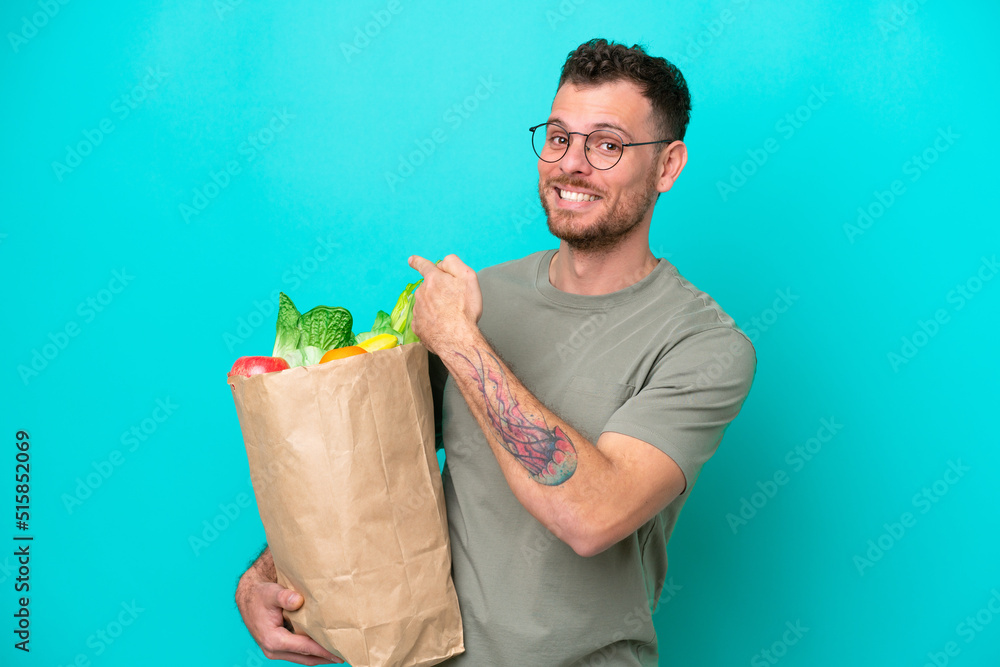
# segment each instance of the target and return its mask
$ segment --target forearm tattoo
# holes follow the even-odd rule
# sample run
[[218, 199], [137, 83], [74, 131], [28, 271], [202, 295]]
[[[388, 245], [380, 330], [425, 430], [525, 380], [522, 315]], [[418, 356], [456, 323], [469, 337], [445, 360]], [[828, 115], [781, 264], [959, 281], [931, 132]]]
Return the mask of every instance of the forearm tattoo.
[[470, 366], [470, 377], [476, 380], [485, 402], [487, 419], [491, 427], [490, 431], [499, 444], [512, 455], [529, 473], [534, 480], [545, 485], [559, 485], [571, 477], [577, 467], [577, 452], [566, 433], [557, 425], [550, 429], [541, 415], [525, 415], [509, 388], [505, 372], [496, 357], [488, 353], [489, 360], [483, 360], [483, 354], [477, 350], [477, 362], [459, 354]]

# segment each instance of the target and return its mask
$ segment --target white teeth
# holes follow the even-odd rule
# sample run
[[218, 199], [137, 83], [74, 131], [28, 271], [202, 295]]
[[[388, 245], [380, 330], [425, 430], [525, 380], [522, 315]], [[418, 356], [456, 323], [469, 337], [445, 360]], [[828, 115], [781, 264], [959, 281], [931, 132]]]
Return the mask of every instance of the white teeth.
[[600, 198], [598, 196], [575, 192], [571, 192], [563, 189], [558, 189], [560, 198], [572, 201], [593, 201]]

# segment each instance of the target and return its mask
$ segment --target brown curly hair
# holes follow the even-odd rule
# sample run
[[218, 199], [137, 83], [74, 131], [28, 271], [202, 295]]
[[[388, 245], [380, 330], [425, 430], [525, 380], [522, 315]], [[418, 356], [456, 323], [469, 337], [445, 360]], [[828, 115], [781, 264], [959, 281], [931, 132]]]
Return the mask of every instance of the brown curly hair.
[[570, 52], [564, 64], [557, 89], [567, 82], [579, 86], [592, 86], [626, 80], [637, 84], [645, 97], [651, 102], [656, 128], [662, 133], [657, 139], [683, 140], [690, 117], [691, 101], [686, 82], [678, 68], [664, 58], [649, 56], [639, 44], [629, 47], [599, 38], [586, 42]]

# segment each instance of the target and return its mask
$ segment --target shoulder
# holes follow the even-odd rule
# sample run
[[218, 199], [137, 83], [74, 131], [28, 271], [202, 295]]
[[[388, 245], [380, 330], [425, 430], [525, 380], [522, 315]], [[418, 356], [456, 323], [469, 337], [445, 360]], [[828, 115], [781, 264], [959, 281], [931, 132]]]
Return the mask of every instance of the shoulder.
[[661, 279], [660, 296], [669, 302], [672, 316], [683, 329], [677, 333], [686, 334], [679, 337], [716, 329], [715, 336], [721, 335], [723, 331], [729, 331], [752, 348], [751, 341], [719, 302], [708, 293], [698, 288], [689, 280], [683, 276], [675, 266], [669, 264]]
[[518, 259], [510, 260], [480, 269], [477, 274], [481, 286], [485, 287], [508, 284], [533, 283], [541, 260], [550, 250], [541, 250], [527, 255]]
[[747, 336], [738, 327], [734, 326], [719, 326], [700, 331], [683, 339], [676, 347], [675, 353], [683, 353], [715, 369], [710, 375], [717, 377], [726, 372], [751, 379], [755, 374], [757, 363], [756, 350]]
[[665, 326], [669, 333], [668, 352], [673, 351], [675, 358], [682, 351], [704, 361], [712, 360], [719, 361], [728, 367], [739, 366], [752, 377], [756, 367], [756, 351], [750, 338], [714, 297], [697, 287], [687, 279], [671, 264], [661, 277], [660, 288], [657, 292], [663, 301], [662, 305], [669, 313]]

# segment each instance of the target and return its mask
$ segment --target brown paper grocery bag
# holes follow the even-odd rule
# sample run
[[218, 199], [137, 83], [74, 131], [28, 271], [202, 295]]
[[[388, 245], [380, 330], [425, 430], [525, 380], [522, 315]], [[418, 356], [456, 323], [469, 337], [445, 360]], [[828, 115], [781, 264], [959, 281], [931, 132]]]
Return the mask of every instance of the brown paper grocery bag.
[[277, 571], [278, 583], [302, 593], [305, 602], [299, 610], [285, 613], [296, 633], [304, 633], [355, 667], [414, 667], [434, 665], [464, 651], [461, 615], [451, 576], [451, 557], [442, 485], [434, 443], [434, 419], [426, 350], [419, 342], [317, 365], [253, 376], [229, 378], [245, 443], [258, 508]]

